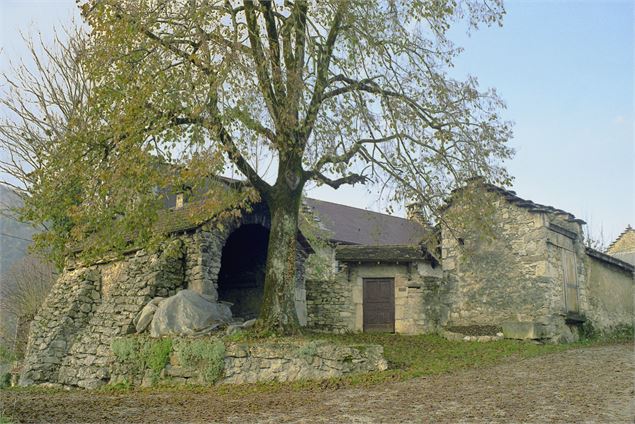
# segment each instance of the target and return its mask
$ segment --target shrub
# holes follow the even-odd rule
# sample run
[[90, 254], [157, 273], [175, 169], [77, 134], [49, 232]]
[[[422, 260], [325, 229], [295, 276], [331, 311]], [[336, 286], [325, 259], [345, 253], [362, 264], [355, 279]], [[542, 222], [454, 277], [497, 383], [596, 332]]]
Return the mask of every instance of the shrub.
[[168, 338], [160, 339], [153, 339], [133, 337], [127, 337], [114, 340], [111, 344], [111, 348], [118, 361], [129, 368], [132, 373], [140, 375], [144, 374], [146, 370], [150, 370], [153, 378], [156, 378], [169, 361], [169, 356], [172, 349], [172, 340]]
[[175, 353], [180, 364], [184, 367], [202, 371], [203, 380], [207, 383], [214, 383], [221, 377], [224, 370], [225, 346], [221, 340], [217, 339], [194, 339], [192, 340], [178, 340], [174, 347]]
[[172, 350], [172, 339], [166, 338], [150, 342], [145, 344], [144, 355], [146, 359], [146, 367], [152, 370], [153, 374], [158, 375], [168, 363], [170, 354]]

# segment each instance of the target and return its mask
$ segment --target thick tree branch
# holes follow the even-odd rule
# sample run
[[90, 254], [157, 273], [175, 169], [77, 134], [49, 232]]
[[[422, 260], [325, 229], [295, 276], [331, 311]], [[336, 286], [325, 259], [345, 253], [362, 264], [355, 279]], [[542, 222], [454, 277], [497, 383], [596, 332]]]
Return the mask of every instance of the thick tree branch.
[[332, 25], [330, 29], [325, 43], [322, 47], [319, 54], [316, 72], [316, 80], [313, 93], [301, 131], [303, 134], [305, 143], [309, 138], [312, 131], [323, 100], [323, 94], [327, 84], [328, 73], [337, 37], [341, 28], [341, 23], [344, 12], [348, 6], [348, 1], [342, 0], [339, 4], [334, 16]]
[[274, 92], [281, 104], [283, 103], [286, 96], [282, 75], [281, 60], [280, 41], [276, 24], [276, 20], [273, 9], [273, 2], [267, 1], [262, 2], [261, 1], [267, 34], [271, 60], [271, 66]]
[[357, 91], [365, 92], [393, 98], [401, 100], [411, 108], [429, 127], [439, 131], [449, 124], [438, 123], [431, 114], [413, 98], [402, 93], [382, 88], [371, 79], [365, 79], [359, 81], [339, 75], [330, 80], [330, 82], [342, 81], [349, 85], [334, 89], [324, 93], [322, 100]]
[[279, 119], [278, 102], [271, 83], [271, 79], [268, 72], [260, 38], [260, 31], [258, 25], [258, 20], [255, 9], [253, 0], [244, 0], [244, 8], [252, 56], [256, 71], [259, 86], [266, 104], [273, 119], [279, 127]]
[[[289, 106], [293, 108], [294, 125], [296, 125], [299, 118], [300, 100], [303, 88], [303, 78], [306, 43], [306, 28], [308, 4], [305, 0], [297, 0], [294, 6], [291, 18], [294, 31], [295, 44], [292, 55], [287, 62], [287, 89]], [[292, 46], [288, 45], [287, 50], [292, 51]], [[290, 44], [290, 35], [288, 42]]]
[[246, 177], [250, 182], [267, 201], [271, 192], [271, 186], [262, 179], [241, 153], [231, 136], [224, 127], [220, 119], [216, 98], [213, 97], [209, 99], [208, 108], [212, 120], [204, 122], [205, 126], [217, 136], [219, 141], [227, 153], [229, 158]]
[[377, 144], [390, 141], [398, 138], [402, 136], [402, 134], [395, 134], [390, 136], [380, 138], [362, 139], [355, 142], [349, 150], [339, 155], [335, 154], [330, 154], [322, 156], [316, 163], [314, 167], [314, 171], [320, 171], [323, 166], [327, 164], [347, 163], [362, 149], [365, 144]]
[[321, 172], [312, 171], [305, 174], [305, 180], [313, 179], [324, 184], [328, 185], [333, 188], [337, 189], [341, 186], [347, 184], [353, 185], [359, 183], [363, 184], [368, 181], [368, 177], [360, 174], [350, 174], [346, 176], [339, 178], [335, 179], [331, 179], [327, 177]]

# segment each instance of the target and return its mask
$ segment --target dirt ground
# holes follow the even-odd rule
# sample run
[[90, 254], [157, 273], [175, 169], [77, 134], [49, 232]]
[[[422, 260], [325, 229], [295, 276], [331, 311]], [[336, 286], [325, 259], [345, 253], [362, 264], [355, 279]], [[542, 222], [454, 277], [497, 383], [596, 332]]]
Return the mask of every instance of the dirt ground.
[[485, 422], [566, 422], [635, 423], [635, 358], [632, 345], [612, 345], [574, 350], [483, 368], [374, 386], [319, 390], [284, 390], [273, 393], [252, 393], [242, 396], [205, 392], [173, 392], [157, 391], [117, 393], [78, 391], [48, 393], [5, 391], [1, 393], [4, 413], [15, 422], [52, 422], [59, 423], [82, 422], [150, 423], [193, 422], [273, 423], [288, 422], [312, 423], [351, 422], [355, 423], [378, 422], [458, 422], [462, 423]]

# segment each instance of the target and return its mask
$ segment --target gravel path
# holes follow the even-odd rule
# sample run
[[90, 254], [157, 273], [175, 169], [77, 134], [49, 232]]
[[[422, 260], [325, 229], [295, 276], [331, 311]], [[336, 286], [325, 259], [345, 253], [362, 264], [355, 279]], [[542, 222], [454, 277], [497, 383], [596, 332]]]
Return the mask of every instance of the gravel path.
[[287, 422], [315, 423], [348, 422], [360, 423], [375, 422], [450, 422], [455, 423], [562, 422], [635, 423], [635, 356], [631, 345], [613, 345], [568, 351], [481, 369], [475, 369], [364, 388], [349, 388], [318, 391], [285, 391], [273, 393], [254, 393], [240, 397], [207, 392], [138, 392], [110, 394], [81, 391], [48, 393], [2, 392], [4, 412], [20, 422], [231, 422], [239, 423], [260, 422], [274, 423]]

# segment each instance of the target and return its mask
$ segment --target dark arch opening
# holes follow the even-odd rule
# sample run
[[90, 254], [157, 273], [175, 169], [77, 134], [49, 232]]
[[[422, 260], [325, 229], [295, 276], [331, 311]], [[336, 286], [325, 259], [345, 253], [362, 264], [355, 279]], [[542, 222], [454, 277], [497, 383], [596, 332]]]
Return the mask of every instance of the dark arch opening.
[[264, 290], [264, 282], [269, 232], [267, 228], [257, 224], [242, 225], [229, 236], [222, 251], [221, 260], [221, 266], [218, 279], [218, 292], [219, 300], [233, 303], [231, 308], [233, 316], [242, 318], [246, 320], [257, 318], [260, 311]]

